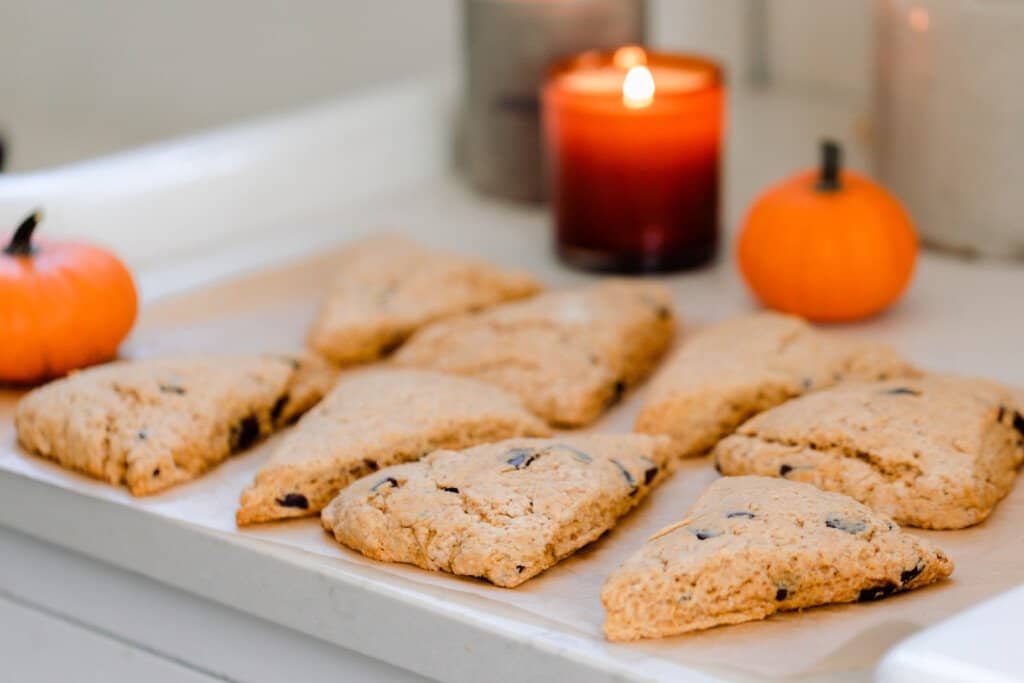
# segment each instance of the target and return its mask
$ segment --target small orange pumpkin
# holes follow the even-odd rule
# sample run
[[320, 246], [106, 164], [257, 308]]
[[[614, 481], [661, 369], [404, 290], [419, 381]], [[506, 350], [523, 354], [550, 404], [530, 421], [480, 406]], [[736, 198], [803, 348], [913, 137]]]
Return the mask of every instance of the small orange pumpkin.
[[131, 275], [121, 261], [108, 251], [86, 244], [66, 242], [33, 242], [33, 234], [41, 218], [38, 212], [29, 216], [18, 228], [0, 256], [0, 383], [30, 383], [63, 375], [72, 370], [112, 359], [132, 327], [137, 316], [137, 294]]
[[910, 217], [900, 203], [884, 188], [861, 175], [841, 169], [841, 147], [828, 140], [822, 144], [822, 168], [803, 172], [766, 191], [753, 205], [739, 237], [737, 253], [739, 267], [748, 285], [765, 306], [818, 321], [834, 322], [854, 320], [876, 314], [894, 302], [902, 294], [912, 277], [919, 244]]

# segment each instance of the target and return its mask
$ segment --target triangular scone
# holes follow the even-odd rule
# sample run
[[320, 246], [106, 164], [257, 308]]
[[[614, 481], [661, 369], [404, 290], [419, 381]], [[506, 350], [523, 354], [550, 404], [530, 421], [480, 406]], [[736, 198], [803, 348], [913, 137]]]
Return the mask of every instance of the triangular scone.
[[887, 518], [845, 496], [824, 491], [808, 485], [762, 477], [721, 478], [706, 489], [683, 520], [657, 533], [607, 579], [600, 594], [607, 614], [604, 628], [607, 639], [618, 641], [662, 637], [723, 625], [762, 619], [780, 611], [796, 610], [825, 604], [872, 600], [939, 581], [951, 575], [954, 566], [942, 551], [906, 533]]
[[80, 372], [30, 392], [18, 403], [15, 419], [19, 440], [26, 449], [66, 466], [113, 484], [123, 484], [135, 495], [151, 494], [192, 479], [233, 454], [243, 450], [312, 407], [332, 386], [336, 373], [328, 363], [314, 356], [267, 355], [233, 356], [187, 356], [113, 363]]
[[442, 321], [418, 332], [395, 356], [394, 363], [407, 366], [425, 367], [488, 381], [517, 394], [527, 407], [553, 425], [571, 427], [591, 423], [629, 387], [648, 375], [667, 348], [676, 329], [670, 293], [657, 284], [611, 280], [590, 287], [543, 294], [527, 301], [506, 304], [483, 312]]
[[700, 455], [751, 416], [799, 395], [831, 386], [842, 380], [873, 380], [916, 375], [916, 371], [889, 348], [881, 344], [820, 332], [798, 317], [772, 313], [764, 313], [735, 318], [712, 326], [689, 338], [656, 376], [636, 422], [637, 432], [672, 435], [681, 456]]
[[388, 468], [363, 479], [346, 488], [322, 513], [323, 524], [340, 542], [373, 559], [409, 563], [427, 569], [483, 578], [503, 587], [514, 587], [543, 571], [608, 531], [664, 477], [668, 454], [668, 440], [644, 435], [593, 435], [546, 439], [518, 439], [457, 451], [438, 451], [415, 463]]
[[333, 392], [299, 422], [297, 428], [285, 437], [267, 464], [257, 473], [254, 484], [242, 494], [236, 518], [239, 525], [316, 514], [349, 483], [378, 469], [418, 459], [437, 449], [458, 449], [519, 436], [547, 436], [550, 432], [545, 423], [529, 413], [511, 393], [475, 380], [428, 371], [405, 369], [374, 369], [343, 378]]
[[1018, 468], [1024, 460], [1024, 419], [1016, 408], [1014, 395], [993, 382], [945, 376], [929, 376], [876, 383], [845, 384], [786, 403], [745, 422], [735, 433], [718, 444], [713, 453], [721, 473], [729, 475], [753, 474], [785, 477], [849, 495], [902, 524], [933, 529], [957, 529], [981, 522], [1012, 488]]
[[391, 235], [366, 238], [348, 248], [337, 263], [337, 273], [310, 333], [309, 344], [315, 350], [341, 365], [371, 361], [389, 353], [418, 328], [433, 321], [531, 295], [542, 288], [534, 278], [522, 271], [502, 269], [482, 261], [426, 248], [412, 241]]

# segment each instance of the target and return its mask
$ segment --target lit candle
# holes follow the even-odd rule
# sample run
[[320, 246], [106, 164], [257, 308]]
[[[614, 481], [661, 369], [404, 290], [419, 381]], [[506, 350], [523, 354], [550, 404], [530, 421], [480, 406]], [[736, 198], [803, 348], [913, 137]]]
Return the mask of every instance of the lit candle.
[[701, 58], [653, 53], [634, 46], [607, 53], [587, 53], [555, 66], [541, 96], [559, 255], [570, 264], [599, 270], [633, 272], [676, 269], [704, 264], [714, 257], [718, 237], [719, 163], [724, 97], [721, 68]]

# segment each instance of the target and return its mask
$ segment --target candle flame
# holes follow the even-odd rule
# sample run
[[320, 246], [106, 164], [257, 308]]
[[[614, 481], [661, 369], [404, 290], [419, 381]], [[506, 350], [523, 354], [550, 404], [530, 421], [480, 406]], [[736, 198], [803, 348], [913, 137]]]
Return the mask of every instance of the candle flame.
[[655, 91], [655, 85], [651, 71], [646, 66], [636, 65], [628, 70], [622, 86], [623, 102], [628, 108], [644, 108], [652, 103]]

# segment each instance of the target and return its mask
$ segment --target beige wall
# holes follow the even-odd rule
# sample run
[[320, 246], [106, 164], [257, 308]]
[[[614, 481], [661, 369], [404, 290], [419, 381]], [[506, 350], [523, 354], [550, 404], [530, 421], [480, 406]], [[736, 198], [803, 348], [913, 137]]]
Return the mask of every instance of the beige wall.
[[[0, 125], [11, 139], [10, 161], [14, 169], [35, 168], [86, 157], [328, 97], [384, 81], [453, 69], [459, 54], [459, 0], [177, 0], [168, 3], [155, 0], [3, 0], [0, 5]], [[776, 79], [782, 84], [823, 89], [867, 90], [869, 0], [651, 0], [652, 42], [660, 46], [703, 51], [728, 63], [735, 82], [748, 65], [747, 13], [754, 2], [768, 3], [767, 50]]]

